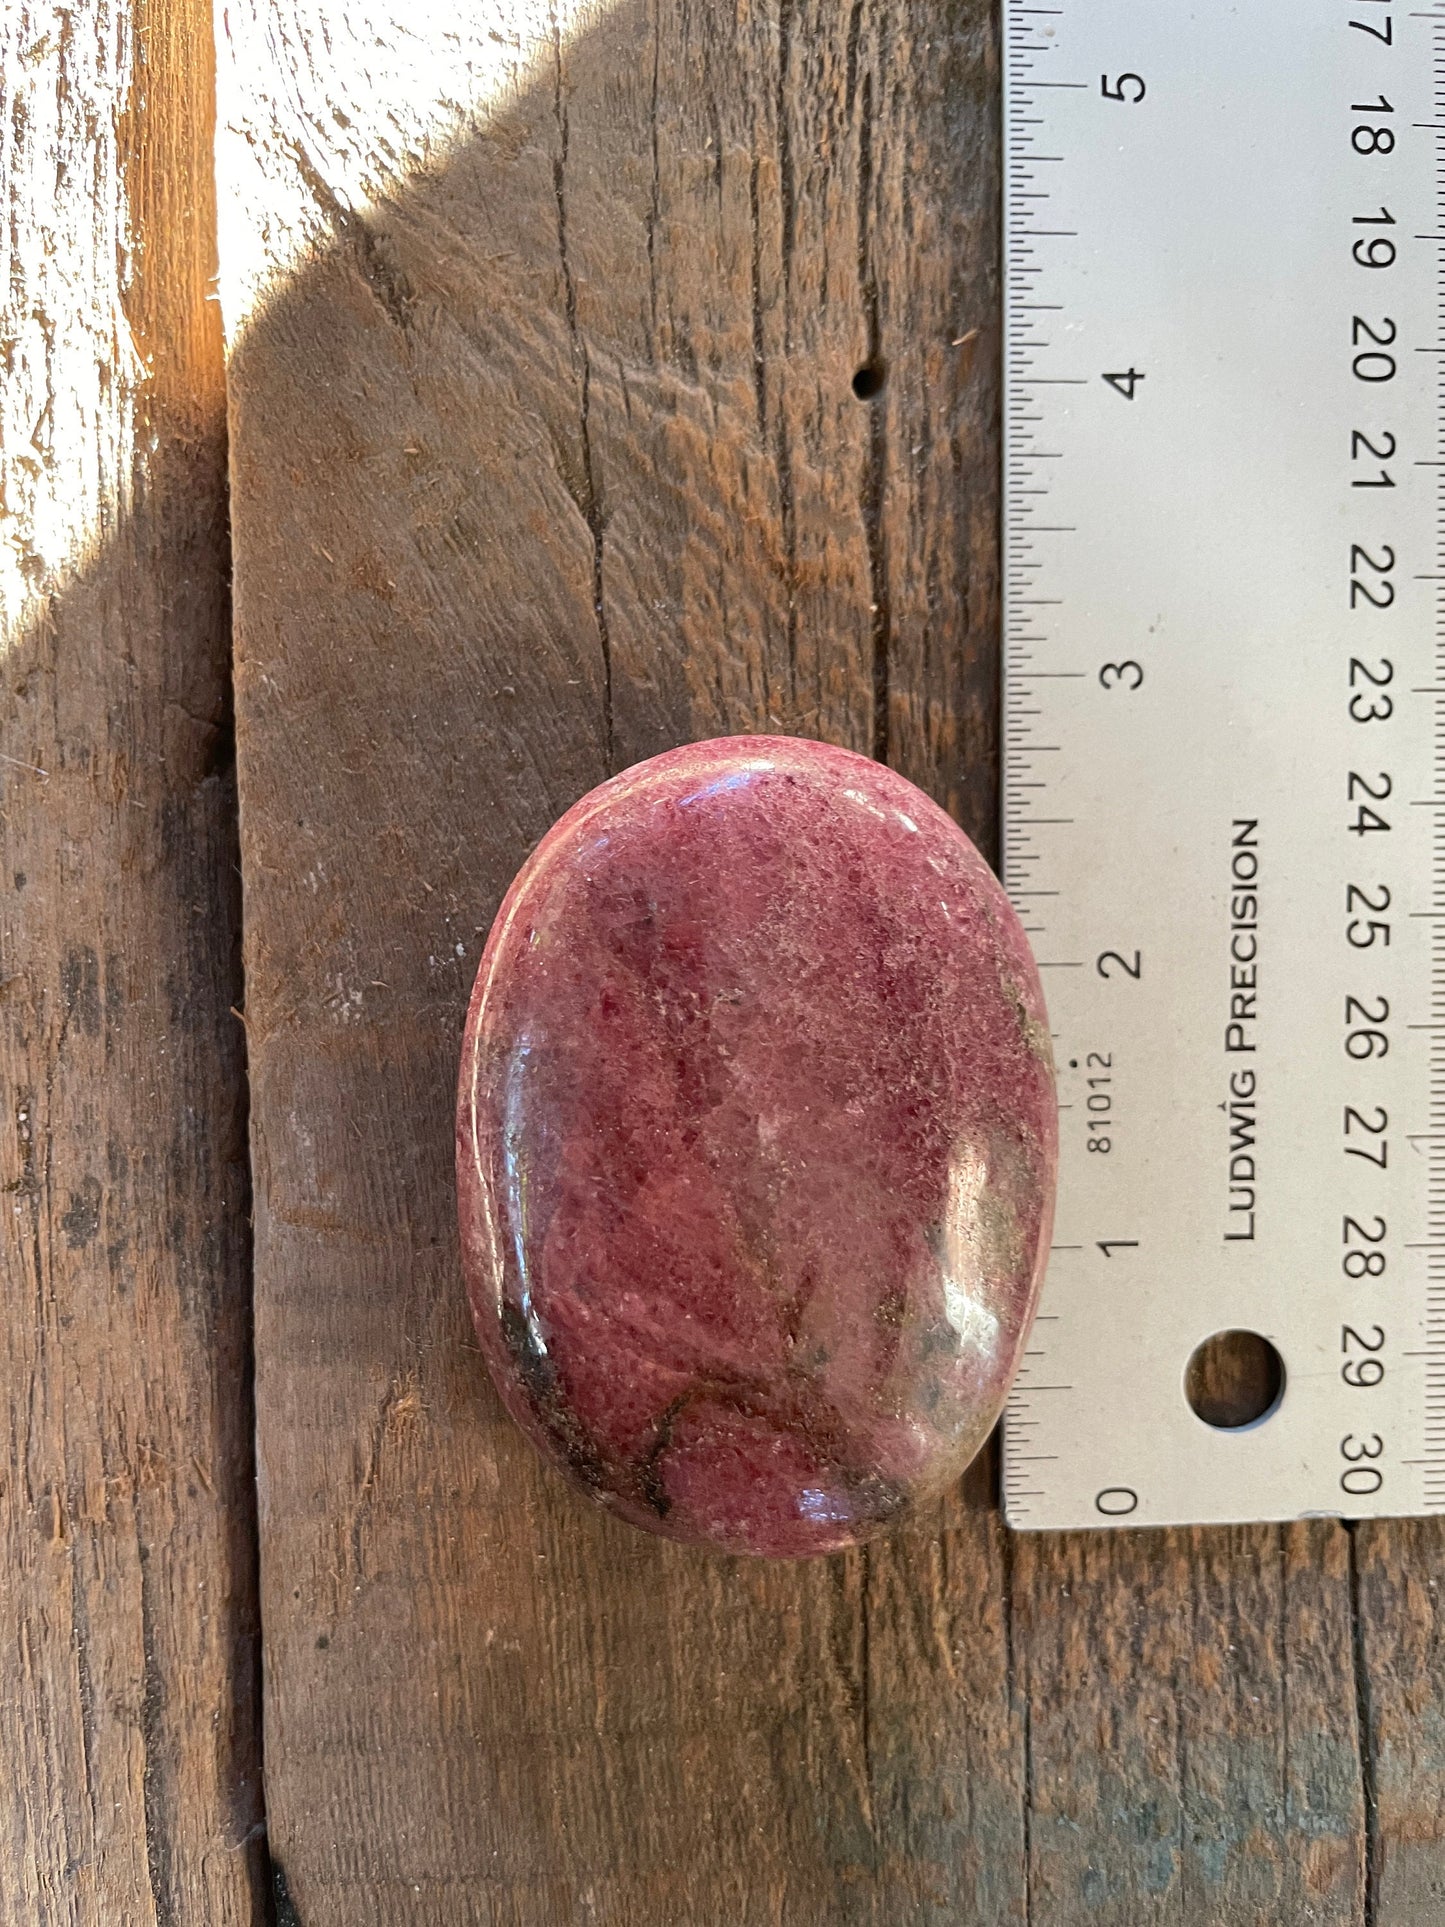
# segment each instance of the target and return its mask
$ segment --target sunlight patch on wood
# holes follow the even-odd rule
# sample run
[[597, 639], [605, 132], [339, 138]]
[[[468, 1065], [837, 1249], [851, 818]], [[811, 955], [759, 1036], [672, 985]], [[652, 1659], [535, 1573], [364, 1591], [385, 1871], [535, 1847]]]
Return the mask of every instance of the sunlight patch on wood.
[[126, 185], [117, 141], [97, 137], [133, 84], [130, 33], [118, 14], [107, 32], [72, 33], [67, 10], [50, 4], [0, 8], [0, 99], [8, 103], [0, 131], [0, 179], [7, 181], [11, 206], [28, 209], [28, 217], [0, 225], [0, 656], [33, 626], [45, 601], [84, 568], [114, 534], [128, 503], [135, 455], [131, 394], [147, 372], [126, 320], [125, 300], [137, 264], [126, 214]]
[[491, 0], [483, 7], [460, 0], [423, 0], [346, 13], [323, 0], [273, 0], [272, 5], [218, 10], [218, 173], [220, 284], [228, 343], [233, 344], [267, 299], [316, 249], [334, 245], [345, 225], [396, 191], [406, 180], [442, 166], [460, 141], [484, 136], [490, 122], [555, 65], [558, 47], [606, 18], [616, 0]]

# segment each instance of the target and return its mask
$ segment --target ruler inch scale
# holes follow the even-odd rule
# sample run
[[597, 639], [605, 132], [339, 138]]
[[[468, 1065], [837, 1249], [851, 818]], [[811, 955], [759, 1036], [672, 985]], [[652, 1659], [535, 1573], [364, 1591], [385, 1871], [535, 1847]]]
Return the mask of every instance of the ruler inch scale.
[[[1010, 1525], [1033, 1530], [1445, 1512], [1445, 0], [1263, 0], [1255, 9], [1145, 8], [1136, 0], [1004, 1], [1005, 231], [1003, 869], [1040, 964], [1055, 1041], [1061, 1100], [1061, 1197], [1040, 1315], [1004, 1417], [1003, 1496]], [[1227, 1331], [1258, 1332], [1279, 1354], [1284, 1386], [1271, 1411], [1234, 1430], [1207, 1425], [1188, 1405], [1185, 1370], [1197, 1347]]]

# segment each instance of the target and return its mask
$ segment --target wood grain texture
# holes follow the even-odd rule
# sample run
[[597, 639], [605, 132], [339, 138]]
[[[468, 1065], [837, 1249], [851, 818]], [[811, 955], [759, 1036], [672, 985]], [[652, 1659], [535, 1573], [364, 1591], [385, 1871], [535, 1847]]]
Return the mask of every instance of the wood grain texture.
[[209, 11], [192, 0], [148, 0], [132, 9], [89, 0], [78, 6], [12, 5], [0, 17], [4, 381], [0, 392], [0, 1246], [0, 1648], [0, 1921], [162, 1927], [260, 1922], [264, 1912], [250, 1426], [244, 1074], [237, 1021], [239, 911], [229, 718], [223, 373], [214, 272]]
[[1440, 1592], [1445, 1583], [1445, 1523], [1438, 1519], [1364, 1522], [1354, 1528], [1360, 1709], [1366, 1737], [1365, 1782], [1368, 1805], [1369, 1894], [1375, 1920], [1383, 1927], [1429, 1927], [1445, 1917], [1445, 1625]]
[[1333, 1524], [1169, 1532], [1027, 1536], [1016, 1541], [1015, 1638], [1028, 1694], [1031, 1903], [1039, 1921], [1145, 1927], [1157, 1922], [1366, 1922], [1365, 1834], [1352, 1647], [1347, 1533]]
[[[456, 1266], [450, 1124], [458, 1035], [482, 936], [507, 880], [553, 816], [612, 767], [693, 735], [782, 726], [870, 749], [897, 737], [904, 766], [983, 824], [993, 813], [992, 357], [959, 338], [996, 327], [995, 137], [971, 118], [996, 90], [994, 30], [983, 8], [855, 6], [591, 6], [565, 41], [539, 7], [498, 94], [455, 108], [488, 59], [457, 10], [443, 100], [374, 100], [321, 60], [322, 12], [230, 9], [235, 194], [294, 255], [237, 269], [232, 297], [255, 304], [232, 349], [238, 668], [258, 1271], [257, 1327], [270, 1828], [302, 1921], [1022, 1921], [1025, 1907], [1021, 1719], [1008, 1679], [1002, 1536], [983, 1475], [908, 1540], [803, 1568], [705, 1560], [630, 1532], [576, 1503], [502, 1419], [471, 1343]], [[356, 161], [356, 127], [381, 122], [392, 150], [424, 154], [414, 172]], [[850, 383], [865, 360], [888, 363], [881, 399], [865, 408]], [[414, 23], [369, 20], [378, 43], [404, 45]]]

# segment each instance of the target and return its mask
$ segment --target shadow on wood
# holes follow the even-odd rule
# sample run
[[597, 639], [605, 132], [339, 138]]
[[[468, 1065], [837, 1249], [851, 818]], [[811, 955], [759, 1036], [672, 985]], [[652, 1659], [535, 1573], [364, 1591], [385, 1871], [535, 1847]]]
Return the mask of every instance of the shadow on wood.
[[[143, 0], [131, 10], [78, 5], [50, 24], [19, 8], [0, 21], [0, 89], [6, 96], [5, 441], [0, 491], [6, 586], [20, 582], [32, 620], [8, 608], [0, 678], [0, 1180], [5, 1315], [0, 1324], [0, 1643], [0, 1918], [12, 1923], [255, 1923], [265, 1919], [251, 1398], [245, 1075], [240, 1022], [240, 894], [231, 713], [224, 380], [214, 273], [210, 9], [191, 0]], [[58, 553], [57, 524], [74, 530], [81, 503], [113, 503], [83, 568]]]

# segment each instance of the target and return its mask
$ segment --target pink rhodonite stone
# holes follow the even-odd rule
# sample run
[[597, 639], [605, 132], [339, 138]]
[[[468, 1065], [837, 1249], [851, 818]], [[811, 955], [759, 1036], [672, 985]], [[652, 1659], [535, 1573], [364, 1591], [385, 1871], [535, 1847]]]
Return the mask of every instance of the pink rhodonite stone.
[[861, 1540], [958, 1477], [996, 1420], [1030, 1323], [1048, 1241], [1057, 1153], [1056, 1113], [1046, 1012], [1027, 942], [999, 884], [961, 830], [917, 789], [879, 763], [816, 743], [772, 737], [707, 741], [648, 760], [591, 792], [553, 826], [513, 883], [490, 935], [470, 1006], [458, 1102], [461, 1239], [476, 1328], [504, 1403], [537, 1445], [610, 1510], [657, 1533], [730, 1551], [801, 1556]]

